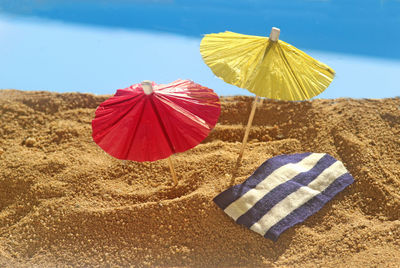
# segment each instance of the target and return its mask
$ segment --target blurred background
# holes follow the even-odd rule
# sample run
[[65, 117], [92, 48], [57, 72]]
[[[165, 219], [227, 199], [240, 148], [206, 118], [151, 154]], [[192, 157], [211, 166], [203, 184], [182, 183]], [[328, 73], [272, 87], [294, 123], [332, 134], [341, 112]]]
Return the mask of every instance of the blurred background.
[[281, 28], [280, 39], [300, 48], [313, 57], [327, 64], [338, 73], [330, 86], [316, 98], [336, 98], [340, 97], [369, 98], [395, 97], [400, 95], [400, 0], [351, 0], [295, 0], [287, 1], [257, 0], [201, 0], [193, 1], [171, 0], [115, 0], [111, 1], [97, 0], [0, 0], [0, 89], [41, 90], [63, 92], [87, 92], [99, 94], [112, 94], [117, 90], [145, 80], [152, 80], [158, 83], [168, 83], [179, 78], [192, 80], [213, 89], [220, 95], [250, 95], [248, 91], [228, 84], [217, 78], [203, 62], [198, 48], [203, 34], [229, 30], [245, 34], [268, 36], [272, 26]]

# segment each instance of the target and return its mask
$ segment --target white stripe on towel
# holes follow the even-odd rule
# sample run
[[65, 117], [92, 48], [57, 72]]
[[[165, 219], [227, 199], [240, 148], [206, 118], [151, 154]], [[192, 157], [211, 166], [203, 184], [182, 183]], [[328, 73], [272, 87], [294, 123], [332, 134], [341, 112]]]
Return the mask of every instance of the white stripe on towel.
[[312, 169], [321, 158], [327, 154], [324, 153], [313, 153], [301, 161], [297, 163], [292, 163], [281, 166], [272, 173], [262, 181], [254, 188], [249, 191], [227, 207], [223, 210], [236, 221], [239, 217], [245, 213], [261, 199], [268, 193], [273, 189], [281, 184], [286, 182], [292, 179], [300, 173], [307, 172]]
[[287, 196], [287, 197], [277, 204], [257, 222], [252, 225], [250, 229], [264, 236], [270, 228], [276, 224], [296, 209], [300, 207], [315, 196], [319, 194], [323, 191], [333, 182], [339, 177], [347, 172], [346, 168], [343, 165], [340, 161], [337, 161], [328, 168], [323, 171], [319, 176], [308, 185], [300, 188], [295, 192]]

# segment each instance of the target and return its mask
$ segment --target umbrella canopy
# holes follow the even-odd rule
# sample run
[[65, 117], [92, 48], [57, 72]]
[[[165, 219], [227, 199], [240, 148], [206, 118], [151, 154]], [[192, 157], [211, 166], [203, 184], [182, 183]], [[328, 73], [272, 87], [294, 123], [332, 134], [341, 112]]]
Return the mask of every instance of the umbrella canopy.
[[195, 146], [205, 139], [218, 120], [220, 113], [220, 100], [213, 90], [187, 80], [178, 80], [168, 84], [136, 84], [124, 89], [119, 89], [113, 97], [100, 104], [95, 113], [95, 117], [92, 122], [93, 140], [105, 151], [116, 158], [137, 161], [153, 161], [166, 158], [172, 154], [185, 151]]
[[248, 90], [258, 96], [272, 99], [296, 101], [309, 99], [319, 94], [327, 88], [333, 79], [335, 72], [328, 66], [314, 59], [298, 49], [280, 40], [276, 36], [276, 40], [266, 37], [245, 35], [227, 31], [222, 33], [212, 34], [208, 34], [201, 40], [200, 51], [204, 61], [211, 69], [215, 75], [221, 78], [226, 82]]

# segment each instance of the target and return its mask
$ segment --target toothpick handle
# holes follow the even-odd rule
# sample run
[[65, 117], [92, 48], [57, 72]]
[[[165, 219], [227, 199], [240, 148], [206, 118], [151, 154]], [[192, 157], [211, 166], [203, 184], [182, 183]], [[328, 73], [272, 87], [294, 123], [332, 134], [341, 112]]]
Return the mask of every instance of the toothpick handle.
[[242, 144], [241, 150], [240, 151], [239, 156], [237, 160], [237, 164], [240, 164], [247, 142], [249, 134], [249, 133], [252, 123], [255, 113], [259, 96], [256, 96], [253, 103], [251, 112], [249, 117], [248, 122], [243, 139]]
[[177, 178], [173, 163], [171, 158], [173, 157], [171, 156], [169, 157], [168, 158], [168, 162], [170, 169], [170, 170], [174, 183], [175, 187], [178, 183]]
[[269, 38], [270, 40], [275, 42], [279, 40], [280, 30], [279, 28], [273, 27], [272, 27]]
[[149, 95], [154, 92], [153, 89], [152, 82], [148, 80], [145, 80], [141, 82], [142, 87], [145, 94], [148, 95]]

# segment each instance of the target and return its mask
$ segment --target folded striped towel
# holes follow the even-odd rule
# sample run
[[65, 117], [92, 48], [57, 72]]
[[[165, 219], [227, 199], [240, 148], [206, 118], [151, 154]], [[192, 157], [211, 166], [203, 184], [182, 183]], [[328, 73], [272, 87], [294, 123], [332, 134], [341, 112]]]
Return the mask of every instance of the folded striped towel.
[[214, 198], [214, 202], [239, 224], [241, 224], [265, 237], [275, 241], [283, 231], [304, 220], [321, 209], [331, 199], [354, 181], [342, 163], [326, 153], [302, 153], [289, 155], [280, 155], [267, 160], [243, 183], [231, 187]]

